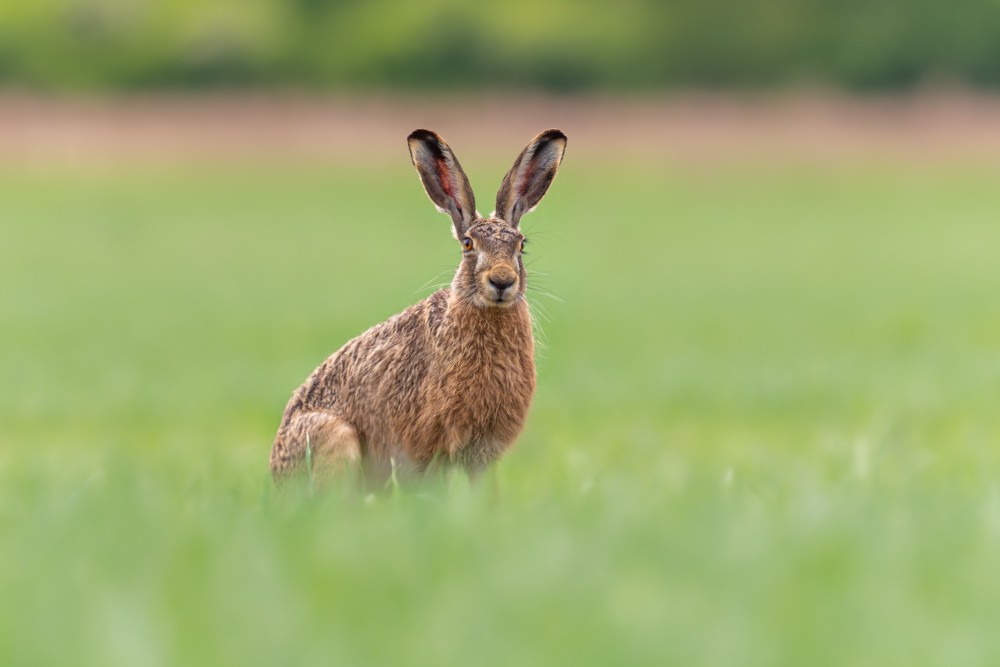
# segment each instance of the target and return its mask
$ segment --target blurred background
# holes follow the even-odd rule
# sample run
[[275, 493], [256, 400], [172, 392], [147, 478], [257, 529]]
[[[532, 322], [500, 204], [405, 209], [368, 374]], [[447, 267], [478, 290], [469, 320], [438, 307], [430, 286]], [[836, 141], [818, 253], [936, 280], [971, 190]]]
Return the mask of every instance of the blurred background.
[[[480, 3], [331, 0], [6, 0], [0, 17], [0, 665], [345, 664], [992, 664], [1000, 653], [992, 621], [1000, 595], [995, 569], [1000, 553], [1000, 226], [1000, 4], [993, 2], [643, 0]], [[271, 441], [288, 396], [324, 358], [347, 340], [448, 283], [459, 254], [447, 218], [433, 211], [410, 164], [404, 137], [418, 126], [441, 132], [465, 166], [484, 214], [515, 155], [540, 130], [558, 126], [570, 136], [565, 162], [545, 201], [527, 218], [529, 290], [539, 344], [537, 393], [526, 431], [484, 488], [458, 477], [415, 491], [390, 488], [374, 497], [278, 498], [266, 470]]]
[[554, 0], [543, 5], [517, 1], [494, 7], [442, 0], [410, 5], [389, 0], [358, 2], [347, 0], [219, 0], [163, 2], [144, 0], [41, 0], [37, 2], [8, 2], [0, 12], [0, 78], [5, 84], [52, 91], [96, 91], [203, 90], [217, 87], [302, 88], [314, 91], [397, 89], [410, 91], [488, 89], [498, 87], [552, 91], [659, 91], [676, 87], [766, 89], [815, 83], [857, 91], [903, 91], [931, 83], [993, 87], [1000, 85], [1000, 52], [995, 33], [1000, 7], [989, 0], [968, 0], [959, 7], [923, 0], [900, 2], [762, 0], [751, 9], [725, 0], [711, 2], [627, 0], [610, 7], [606, 2]]
[[102, 162], [110, 159], [301, 158], [328, 161], [396, 156], [400, 134], [415, 123], [439, 123], [470, 150], [507, 151], [509, 142], [545, 123], [572, 126], [580, 150], [681, 161], [738, 156], [754, 161], [788, 153], [831, 158], [842, 154], [915, 158], [999, 154], [995, 91], [1000, 82], [1000, 6], [990, 0], [970, 0], [955, 8], [928, 1], [839, 2], [766, 0], [749, 9], [725, 0], [708, 2], [627, 0], [610, 7], [604, 2], [507, 3], [497, 7], [442, 0], [411, 5], [390, 0], [224, 0], [153, 2], [146, 0], [45, 0], [7, 3], [0, 10], [0, 159]]

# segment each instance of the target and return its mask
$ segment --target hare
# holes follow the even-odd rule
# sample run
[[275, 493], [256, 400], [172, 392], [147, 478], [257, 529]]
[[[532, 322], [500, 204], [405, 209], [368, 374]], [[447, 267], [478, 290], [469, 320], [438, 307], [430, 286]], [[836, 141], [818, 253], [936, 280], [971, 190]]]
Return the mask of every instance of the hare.
[[411, 157], [427, 194], [439, 211], [450, 215], [462, 257], [449, 288], [442, 289], [350, 341], [321, 364], [295, 392], [286, 407], [270, 455], [271, 474], [277, 483], [300, 472], [326, 480], [338, 470], [360, 470], [369, 489], [380, 489], [395, 471], [414, 478], [436, 463], [460, 465], [474, 478], [508, 449], [522, 430], [535, 389], [534, 344], [529, 308], [525, 299], [526, 271], [521, 257], [525, 238], [518, 228], [521, 216], [535, 208], [550, 186], [564, 153], [567, 137], [556, 128], [540, 133], [523, 150], [501, 183], [494, 212], [485, 219], [476, 211], [474, 195], [467, 178], [450, 147], [435, 133], [421, 128], [407, 137]]

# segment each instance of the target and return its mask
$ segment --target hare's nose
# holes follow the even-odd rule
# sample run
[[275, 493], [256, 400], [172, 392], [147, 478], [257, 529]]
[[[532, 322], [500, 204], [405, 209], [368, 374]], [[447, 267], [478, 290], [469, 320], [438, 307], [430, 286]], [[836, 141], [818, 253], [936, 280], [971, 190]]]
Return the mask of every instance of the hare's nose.
[[513, 275], [505, 275], [498, 277], [490, 277], [490, 282], [497, 290], [501, 292], [513, 285], [516, 279]]

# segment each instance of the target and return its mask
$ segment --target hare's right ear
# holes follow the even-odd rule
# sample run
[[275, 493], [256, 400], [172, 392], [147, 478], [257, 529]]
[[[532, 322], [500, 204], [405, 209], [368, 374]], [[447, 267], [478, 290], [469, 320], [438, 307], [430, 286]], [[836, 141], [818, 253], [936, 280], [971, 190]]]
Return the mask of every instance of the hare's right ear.
[[450, 215], [454, 223], [456, 238], [461, 238], [476, 218], [474, 195], [467, 178], [457, 159], [445, 141], [433, 131], [418, 129], [411, 133], [407, 140], [413, 163], [417, 170], [426, 192], [439, 211]]
[[550, 129], [536, 136], [527, 146], [518, 157], [504, 179], [497, 195], [495, 215], [505, 221], [512, 227], [517, 228], [521, 217], [535, 208], [545, 194], [555, 175], [561, 161], [567, 142], [565, 134], [557, 129]]

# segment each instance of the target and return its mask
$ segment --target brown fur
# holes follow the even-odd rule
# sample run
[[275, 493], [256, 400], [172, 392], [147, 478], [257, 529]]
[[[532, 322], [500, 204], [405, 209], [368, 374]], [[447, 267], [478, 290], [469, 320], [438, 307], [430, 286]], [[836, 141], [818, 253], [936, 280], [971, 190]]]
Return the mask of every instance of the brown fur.
[[[460, 243], [471, 238], [472, 248], [465, 250], [451, 285], [351, 340], [316, 369], [289, 400], [273, 445], [269, 464], [276, 481], [304, 470], [308, 449], [314, 474], [326, 477], [359, 461], [369, 486], [383, 486], [394, 465], [402, 473], [422, 473], [435, 462], [456, 463], [474, 474], [504, 454], [522, 430], [535, 388], [534, 345], [529, 308], [525, 298], [526, 274], [520, 252], [523, 236], [513, 224], [499, 218], [482, 219], [474, 210], [474, 197], [459, 164], [447, 144], [431, 131], [418, 130], [409, 137], [411, 155], [429, 196], [440, 209], [451, 214]], [[561, 132], [551, 130], [536, 137], [514, 163], [519, 188], [508, 187], [516, 174], [508, 174], [501, 196], [519, 199], [498, 203], [498, 210], [528, 211], [539, 202], [556, 170], [566, 141]], [[522, 191], [538, 193], [536, 198], [524, 201]], [[543, 152], [545, 160], [532, 159]]]

